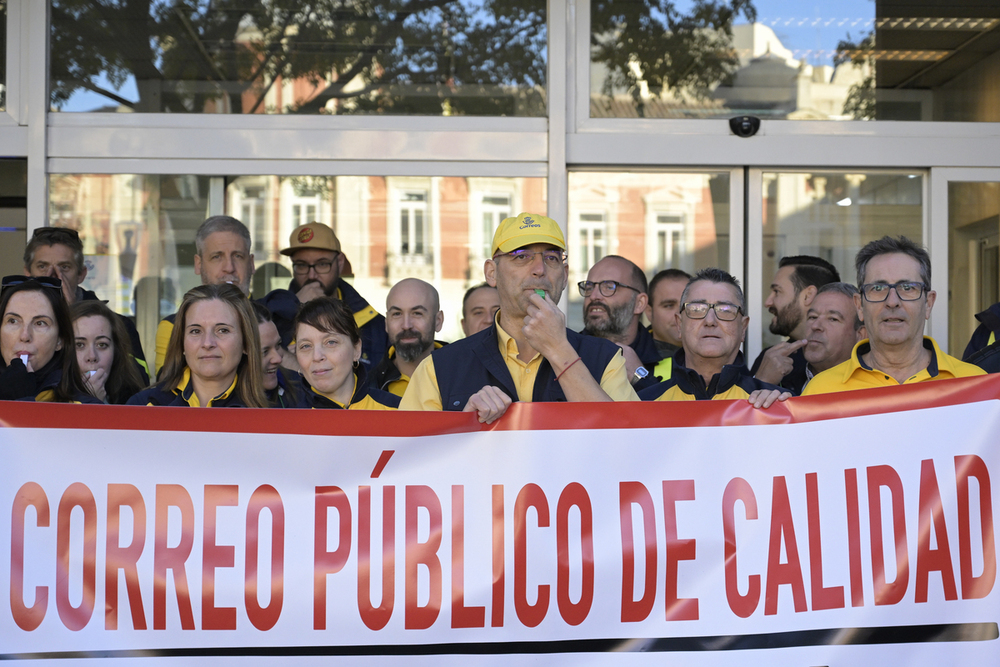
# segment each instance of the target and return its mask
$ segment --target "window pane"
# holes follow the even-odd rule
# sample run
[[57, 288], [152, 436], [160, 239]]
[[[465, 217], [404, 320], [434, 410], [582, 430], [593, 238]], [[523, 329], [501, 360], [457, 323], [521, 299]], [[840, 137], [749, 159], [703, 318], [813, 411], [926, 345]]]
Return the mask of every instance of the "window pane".
[[161, 318], [174, 312], [182, 295], [201, 281], [193, 269], [195, 231], [207, 216], [209, 178], [193, 176], [118, 175], [51, 175], [50, 180], [50, 219], [56, 224], [77, 229], [83, 242], [88, 273], [82, 287], [93, 291], [117, 313], [137, 316], [136, 322], [147, 359], [153, 359], [156, 326]]
[[50, 65], [52, 106], [63, 111], [126, 111], [160, 113], [321, 114], [544, 116], [547, 57], [546, 4], [543, 0], [446, 0], [431, 3], [403, 0], [324, 2], [247, 0], [239, 2], [192, 3], [179, 0], [139, 3], [122, 0], [52, 0]]
[[[858, 250], [870, 241], [886, 235], [897, 236], [903, 235], [922, 244], [922, 179], [920, 173], [893, 172], [816, 172], [812, 173], [763, 173], [763, 286], [768, 290], [781, 257], [797, 255], [818, 256], [832, 263], [839, 271], [842, 281], [856, 284], [854, 259]], [[773, 314], [765, 314], [765, 321], [761, 323], [765, 347], [782, 340], [767, 330]], [[767, 299], [767, 293], [752, 298]]]
[[582, 299], [574, 285], [586, 278], [591, 265], [606, 255], [619, 255], [633, 261], [650, 277], [662, 269], [677, 268], [692, 273], [701, 268], [712, 267], [729, 268], [729, 172], [696, 173], [570, 172], [569, 177], [570, 285], [569, 326], [575, 330], [583, 329]]
[[961, 358], [978, 323], [974, 316], [1000, 301], [1000, 182], [973, 183], [952, 181], [949, 185], [949, 288], [951, 296], [949, 303], [949, 353]]
[[7, 49], [7, 5], [6, 0], [0, 0], [0, 110], [6, 109], [7, 71], [6, 51]]
[[922, 3], [852, 0], [838, 2], [772, 0], [699, 2], [683, 0], [665, 5], [651, 0], [594, 0], [592, 7], [591, 86], [591, 117], [706, 118], [751, 114], [766, 119], [1000, 121], [1000, 92], [993, 83], [1000, 74], [1000, 42], [994, 36], [1000, 26], [1000, 5], [994, 2], [953, 2], [934, 0]]
[[[293, 210], [307, 197], [315, 208], [315, 220], [334, 228], [352, 271], [346, 278], [377, 311], [382, 312], [389, 287], [405, 277], [418, 277], [438, 288], [446, 320], [440, 338], [450, 341], [461, 337], [461, 302], [466, 288], [483, 282], [484, 248], [481, 207], [486, 196], [504, 196], [515, 211], [546, 211], [545, 179], [537, 178], [477, 178], [410, 176], [283, 177], [262, 175], [226, 178], [224, 213], [240, 216], [251, 232], [256, 268], [251, 285], [254, 297], [291, 284], [291, 260], [279, 252], [287, 247], [294, 225]], [[201, 283], [193, 268], [195, 231], [207, 216], [210, 178], [201, 176], [67, 175], [50, 177], [50, 216], [54, 223], [80, 230], [90, 271], [84, 286], [97, 292], [114, 310], [127, 314], [137, 310], [137, 322], [147, 354], [152, 355], [154, 331], [161, 317], [173, 312], [186, 290]], [[416, 232], [414, 210], [419, 211], [424, 238], [422, 250], [402, 255], [401, 221], [406, 217], [411, 241]], [[23, 249], [23, 221], [20, 227], [17, 248]]]

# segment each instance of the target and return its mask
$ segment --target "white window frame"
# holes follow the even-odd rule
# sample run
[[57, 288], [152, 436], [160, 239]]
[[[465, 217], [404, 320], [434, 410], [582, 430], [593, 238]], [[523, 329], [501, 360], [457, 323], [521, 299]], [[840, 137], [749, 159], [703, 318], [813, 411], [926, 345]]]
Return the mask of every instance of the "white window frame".
[[[758, 256], [759, 180], [748, 170], [745, 182], [742, 169], [916, 169], [930, 170], [995, 168], [1000, 142], [996, 123], [765, 120], [756, 136], [744, 139], [731, 134], [726, 120], [589, 119], [590, 3], [552, 0], [548, 4], [547, 118], [287, 116], [72, 113], [48, 113], [48, 1], [14, 0], [8, 1], [8, 109], [0, 114], [0, 149], [8, 156], [28, 158], [28, 233], [48, 220], [48, 173], [136, 174], [378, 176], [546, 177], [549, 216], [564, 224], [568, 217], [568, 169], [626, 170], [640, 168], [686, 171], [707, 168], [731, 170], [731, 270], [745, 281], [751, 305], [761, 301]], [[924, 206], [926, 237], [939, 276], [947, 265], [947, 217], [931, 217], [930, 206]], [[945, 301], [940, 300], [930, 323], [937, 338], [947, 334]], [[743, 201], [749, 236], [743, 241]], [[931, 206], [940, 202], [925, 188]]]

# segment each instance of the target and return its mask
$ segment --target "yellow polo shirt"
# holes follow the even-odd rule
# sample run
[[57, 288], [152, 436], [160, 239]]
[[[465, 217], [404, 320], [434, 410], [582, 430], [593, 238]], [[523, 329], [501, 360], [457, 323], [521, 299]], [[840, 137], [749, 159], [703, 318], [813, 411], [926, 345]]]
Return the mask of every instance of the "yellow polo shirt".
[[[517, 400], [530, 403], [533, 395], [534, 385], [543, 357], [537, 353], [527, 364], [518, 358], [517, 342], [497, 324], [499, 348], [518, 392]], [[442, 410], [442, 402], [432, 357], [428, 357], [415, 370], [399, 406], [399, 410]], [[604, 370], [600, 383], [601, 388], [615, 401], [639, 401], [638, 397], [629, 381], [626, 371], [624, 355], [618, 351]]]
[[[854, 347], [850, 359], [813, 377], [807, 384], [802, 392], [802, 396], [876, 387], [888, 387], [901, 385], [894, 378], [878, 370], [866, 366], [860, 358], [870, 351], [870, 341], [866, 338]], [[932, 358], [928, 367], [920, 371], [901, 384], [909, 384], [927, 381], [984, 375], [985, 371], [974, 365], [963, 362], [956, 358], [942, 352], [935, 341], [930, 336], [923, 336], [924, 347], [931, 351]]]

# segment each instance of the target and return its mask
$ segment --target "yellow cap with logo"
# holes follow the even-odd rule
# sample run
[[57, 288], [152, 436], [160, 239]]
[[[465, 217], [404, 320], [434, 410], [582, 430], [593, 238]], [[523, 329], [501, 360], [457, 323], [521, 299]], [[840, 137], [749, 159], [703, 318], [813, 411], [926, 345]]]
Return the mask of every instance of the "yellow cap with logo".
[[498, 227], [493, 238], [491, 255], [495, 255], [499, 252], [506, 253], [530, 245], [540, 243], [552, 245], [566, 251], [566, 243], [560, 225], [550, 218], [532, 213], [522, 213], [517, 216], [504, 219]]

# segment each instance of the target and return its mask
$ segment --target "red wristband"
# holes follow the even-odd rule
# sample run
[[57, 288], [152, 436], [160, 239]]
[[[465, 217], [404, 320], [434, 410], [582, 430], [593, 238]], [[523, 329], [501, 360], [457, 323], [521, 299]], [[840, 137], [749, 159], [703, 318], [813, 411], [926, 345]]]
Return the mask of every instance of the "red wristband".
[[564, 374], [576, 363], [582, 359], [579, 356], [567, 366], [555, 377], [556, 381], [559, 381]]

